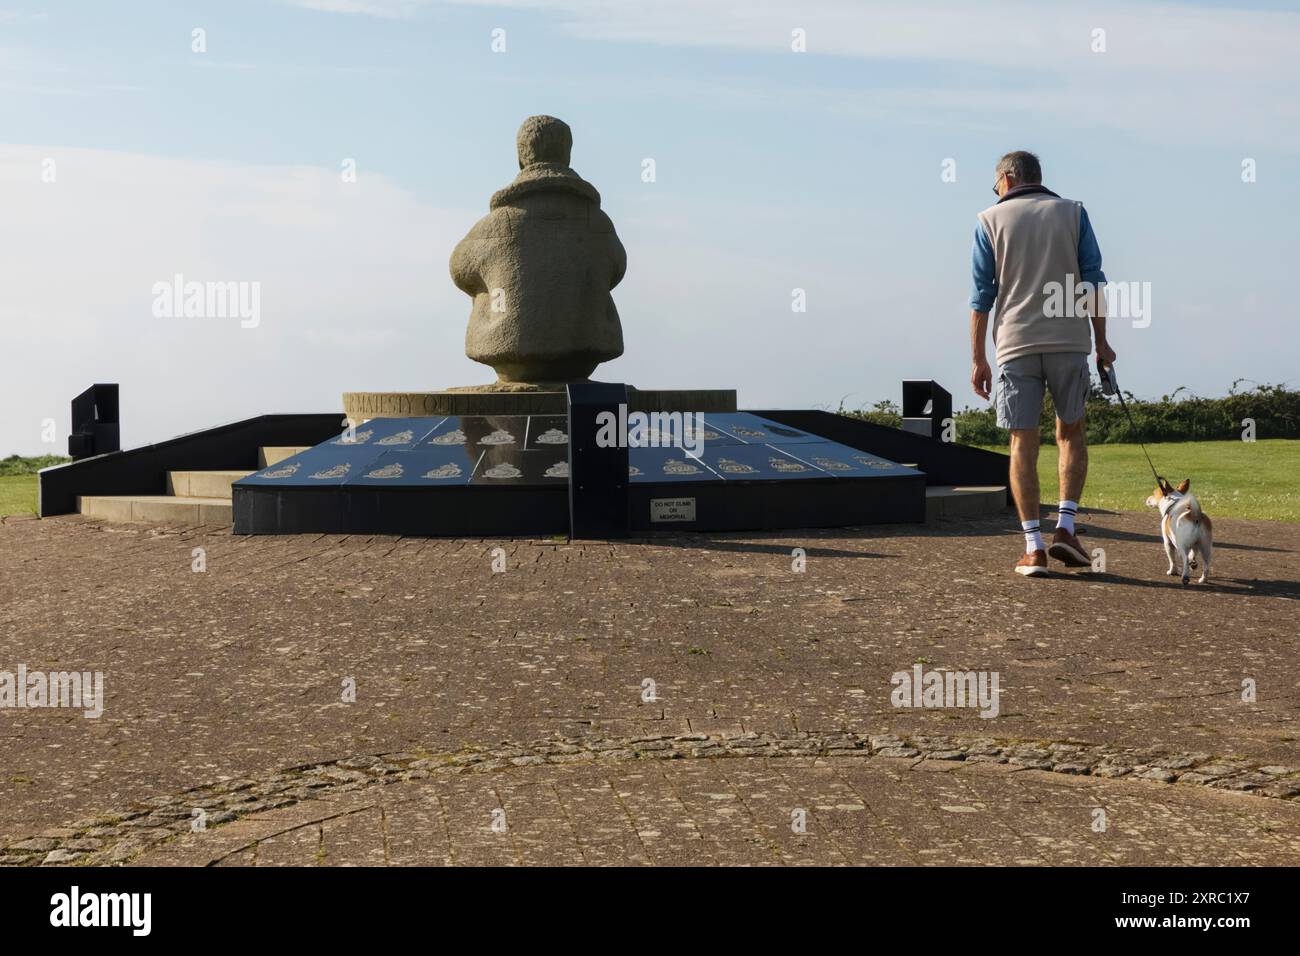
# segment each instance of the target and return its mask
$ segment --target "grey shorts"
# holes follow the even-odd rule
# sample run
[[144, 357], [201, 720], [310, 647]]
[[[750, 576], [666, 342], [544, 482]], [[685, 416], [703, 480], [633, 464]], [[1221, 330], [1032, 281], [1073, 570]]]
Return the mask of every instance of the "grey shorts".
[[1001, 366], [997, 378], [996, 402], [998, 426], [1009, 429], [1024, 429], [1037, 428], [1042, 410], [1045, 388], [1051, 392], [1057, 416], [1063, 423], [1070, 424], [1082, 418], [1090, 385], [1088, 353], [1056, 352], [1021, 356]]

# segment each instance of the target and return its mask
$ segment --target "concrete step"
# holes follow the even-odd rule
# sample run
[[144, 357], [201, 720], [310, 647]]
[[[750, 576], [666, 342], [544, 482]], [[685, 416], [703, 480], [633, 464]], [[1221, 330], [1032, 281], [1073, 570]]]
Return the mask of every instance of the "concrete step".
[[1005, 486], [928, 486], [926, 490], [926, 521], [938, 518], [964, 518], [998, 514], [1007, 508], [1007, 490]]
[[208, 497], [191, 497], [135, 495], [131, 496], [78, 496], [78, 512], [85, 516], [120, 522], [141, 522], [195, 526], [202, 525], [230, 525], [233, 520], [230, 498]]
[[267, 446], [259, 449], [259, 469], [268, 467], [307, 450], [312, 446]]
[[232, 498], [231, 484], [236, 481], [253, 473], [249, 471], [239, 470], [216, 470], [212, 471], [176, 471], [168, 472], [168, 494], [180, 497], [218, 498], [229, 500]]

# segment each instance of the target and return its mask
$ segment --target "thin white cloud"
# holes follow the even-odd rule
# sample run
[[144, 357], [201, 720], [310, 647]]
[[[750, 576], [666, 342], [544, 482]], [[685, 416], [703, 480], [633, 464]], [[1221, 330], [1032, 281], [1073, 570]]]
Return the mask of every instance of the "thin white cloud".
[[[1084, 5], [1046, 4], [1036, 0], [1002, 0], [995, 8], [959, 0], [644, 0], [280, 0], [311, 9], [394, 18], [410, 17], [439, 5], [548, 15], [560, 31], [588, 41], [743, 51], [789, 58], [792, 30], [806, 31], [808, 56], [943, 68], [911, 76], [905, 88], [867, 72], [857, 81], [850, 69], [836, 88], [764, 71], [743, 89], [706, 66], [691, 76], [655, 80], [656, 93], [743, 107], [749, 103], [959, 129], [1037, 126], [1077, 129], [1081, 135], [1117, 134], [1152, 143], [1227, 147], [1250, 157], [1267, 148], [1300, 153], [1300, 11], [1214, 7], [1182, 3], [1105, 0]], [[585, 83], [591, 96], [637, 97], [627, 82], [603, 83], [578, 64], [549, 78], [551, 83]], [[1098, 31], [1104, 31], [1104, 52], [1094, 52]]]
[[[341, 407], [340, 394], [349, 389], [433, 387], [489, 380], [490, 373], [462, 356], [469, 303], [446, 276], [448, 254], [481, 209], [448, 210], [431, 206], [362, 166], [357, 184], [343, 184], [339, 169], [207, 162], [96, 150], [33, 146], [0, 146], [0, 188], [5, 197], [5, 229], [0, 231], [1, 351], [14, 359], [0, 380], [0, 403], [12, 413], [0, 417], [0, 450], [27, 453], [58, 450], [40, 446], [40, 420], [54, 417], [65, 440], [69, 399], [94, 381], [122, 384], [124, 442], [133, 445], [247, 416], [276, 411], [327, 411]], [[161, 319], [152, 314], [153, 285], [178, 274], [196, 282], [260, 282], [261, 322], [257, 328], [241, 329], [239, 318]], [[42, 181], [52, 159], [55, 182]]]
[[44, 12], [32, 13], [24, 11], [12, 10], [0, 10], [0, 24], [32, 23], [39, 22], [44, 22], [48, 20], [48, 13]]
[[423, 9], [434, 5], [435, 0], [282, 0], [292, 6], [307, 9], [333, 13], [368, 15], [388, 19], [399, 19], [408, 18]]
[[54, 86], [25, 83], [16, 83], [0, 82], [0, 90], [17, 93], [37, 95], [83, 97], [103, 94], [134, 93], [146, 91], [146, 87], [128, 84], [89, 84], [78, 86]]
[[[1005, 0], [994, 7], [954, 0], [736, 0], [512, 0], [448, 0], [458, 5], [522, 9], [556, 14], [566, 30], [587, 38], [789, 53], [792, 29], [806, 30], [809, 53], [875, 59], [965, 63], [1021, 71], [1031, 86], [1035, 69], [1052, 73], [1093, 71], [1097, 69], [1224, 74], [1247, 68], [1258, 81], [1260, 74], [1296, 78], [1295, 41], [1300, 32], [1300, 12], [1211, 8], [1172, 3], [1092, 2], [1085, 7], [1045, 4], [1036, 0]], [[1092, 30], [1106, 30], [1107, 52], [1092, 53]]]
[[[833, 89], [804, 86], [788, 74], [760, 76], [744, 91], [704, 71], [677, 83], [683, 96], [787, 103], [791, 107], [902, 121], [995, 127], [1000, 123], [1058, 125], [1164, 143], [1226, 145], [1250, 156], [1263, 145], [1300, 152], [1300, 67], [1300, 12], [1207, 7], [1174, 3], [1105, 2], [1066, 6], [1027, 0], [1006, 0], [993, 7], [955, 0], [655, 0], [444, 0], [444, 4], [548, 14], [561, 32], [589, 41], [744, 51], [789, 57], [793, 29], [806, 31], [808, 55], [959, 69], [967, 75], [918, 75], [906, 89], [865, 77]], [[389, 17], [409, 17], [434, 5], [434, 0], [288, 0], [296, 5]], [[1095, 30], [1104, 30], [1105, 52], [1094, 52]]]

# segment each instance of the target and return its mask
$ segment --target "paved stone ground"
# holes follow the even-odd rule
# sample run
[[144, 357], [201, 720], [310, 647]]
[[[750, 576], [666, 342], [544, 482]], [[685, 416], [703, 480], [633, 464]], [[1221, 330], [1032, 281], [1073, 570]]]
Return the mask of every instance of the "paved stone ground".
[[[133, 818], [188, 831], [185, 791], [241, 779], [271, 790], [287, 768], [325, 765], [353, 755], [454, 754], [524, 741], [698, 737], [727, 742], [751, 733], [776, 741], [823, 735], [899, 735], [904, 751], [928, 739], [955, 748], [963, 779], [989, 811], [945, 811], [915, 800], [914, 843], [895, 843], [898, 863], [980, 822], [993, 833], [1031, 785], [1069, 794], [1076, 785], [1147, 809], [1123, 814], [1134, 840], [1115, 860], [1142, 862], [1141, 846], [1176, 845], [1187, 830], [1162, 814], [1181, 800], [1203, 839], [1221, 837], [1236, 859], [1286, 863], [1295, 850], [1300, 680], [1296, 622], [1300, 583], [1300, 525], [1216, 521], [1216, 580], [1186, 589], [1162, 575], [1164, 560], [1150, 515], [1088, 515], [1089, 543], [1106, 551], [1108, 575], [1066, 574], [1031, 582], [1008, 572], [1020, 544], [1009, 520], [768, 535], [689, 536], [612, 544], [345, 537], [237, 538], [220, 529], [178, 531], [65, 518], [0, 524], [0, 670], [103, 670], [107, 712], [96, 721], [62, 710], [0, 710], [0, 848], [33, 840], [66, 861], [89, 860], [121, 839], [91, 835]], [[815, 808], [821, 767], [856, 758], [871, 825], [851, 823], [864, 863], [895, 789], [870, 758], [754, 756], [658, 763], [649, 793], [664, 796], [680, 778], [742, 801], [768, 791], [769, 766], [779, 765], [791, 795], [768, 798], [773, 810], [807, 804], [819, 827], [831, 827]], [[380, 799], [400, 816], [439, 799], [445, 785], [399, 763], [391, 785], [346, 780], [307, 797], [291, 782], [232, 821], [173, 844], [202, 843], [279, 813], [315, 813], [326, 800]], [[889, 676], [918, 662], [928, 669], [997, 670], [1002, 684], [1001, 714], [984, 721], [971, 710], [908, 710], [891, 707]], [[587, 769], [530, 765], [526, 762], [455, 780], [468, 793], [552, 793], [545, 810], [582, 816]], [[1064, 773], [977, 777], [970, 740], [1005, 742], [999, 759], [1039, 766], [1013, 749], [1085, 744], [1096, 759]], [[1062, 820], [1048, 843], [1024, 836], [1042, 860], [1074, 862], [1097, 835]], [[641, 753], [614, 745], [603, 786], [618, 794], [642, 777]], [[1126, 752], [1142, 781], [1081, 776], [1109, 766], [1105, 753]], [[418, 833], [409, 852], [431, 862], [450, 847]], [[529, 832], [528, 812], [506, 807], [513, 847]], [[586, 845], [556, 833], [554, 862], [570, 859]], [[625, 837], [659, 825], [649, 809], [627, 818]], [[741, 855], [764, 846], [765, 818], [742, 840]], [[7, 863], [44, 859], [48, 852], [0, 850]], [[828, 839], [807, 850], [817, 861], [839, 860]], [[1019, 858], [1021, 843], [1008, 836], [998, 861]], [[790, 569], [794, 547], [808, 550], [807, 572]], [[191, 572], [194, 547], [206, 549], [207, 572]], [[341, 701], [343, 679], [356, 679], [357, 703]], [[506, 552], [506, 573], [490, 571], [495, 547]], [[1240, 699], [1244, 678], [1257, 682], [1257, 701]], [[637, 861], [640, 850], [623, 839], [620, 860]], [[657, 701], [641, 699], [645, 679], [655, 680]], [[1060, 818], [1045, 811], [1022, 835]], [[475, 831], [474, 814], [445, 832]], [[1243, 788], [1283, 799], [1215, 790]]]
[[[1201, 788], [1163, 789], [1161, 784], [1066, 776], [987, 763], [921, 762], [885, 757], [752, 758], [730, 761], [665, 761], [516, 768], [507, 771], [370, 787], [270, 810], [202, 834], [188, 833], [134, 859], [141, 865], [627, 865], [1071, 865], [1295, 865], [1300, 862], [1300, 829], [1291, 805]], [[796, 832], [796, 811], [804, 811], [802, 832]]]

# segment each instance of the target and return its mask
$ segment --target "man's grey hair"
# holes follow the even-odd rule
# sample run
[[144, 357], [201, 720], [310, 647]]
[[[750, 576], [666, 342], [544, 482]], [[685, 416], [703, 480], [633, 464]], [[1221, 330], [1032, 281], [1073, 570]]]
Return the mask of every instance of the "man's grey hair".
[[1036, 155], [1027, 151], [1013, 151], [1002, 156], [995, 170], [996, 175], [1000, 176], [1005, 173], [1019, 184], [1042, 184], [1042, 174], [1040, 162]]

